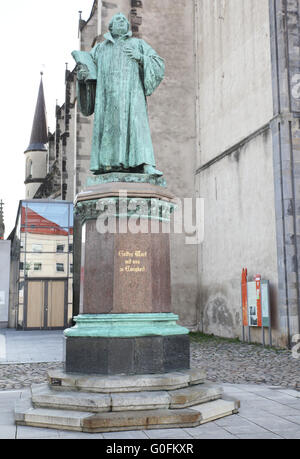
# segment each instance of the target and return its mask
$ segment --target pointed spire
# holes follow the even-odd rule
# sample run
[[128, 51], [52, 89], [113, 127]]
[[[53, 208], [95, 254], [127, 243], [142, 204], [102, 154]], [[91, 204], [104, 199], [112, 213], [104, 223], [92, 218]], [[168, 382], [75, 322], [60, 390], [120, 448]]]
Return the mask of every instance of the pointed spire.
[[47, 150], [46, 145], [48, 141], [48, 132], [46, 114], [46, 110], [44, 94], [43, 83], [43, 72], [41, 72], [41, 78], [39, 90], [36, 107], [33, 123], [30, 141], [29, 145], [25, 152], [38, 150], [39, 151]]
[[4, 205], [2, 199], [0, 202], [0, 240], [3, 240], [4, 238], [5, 227], [4, 222], [3, 207]]

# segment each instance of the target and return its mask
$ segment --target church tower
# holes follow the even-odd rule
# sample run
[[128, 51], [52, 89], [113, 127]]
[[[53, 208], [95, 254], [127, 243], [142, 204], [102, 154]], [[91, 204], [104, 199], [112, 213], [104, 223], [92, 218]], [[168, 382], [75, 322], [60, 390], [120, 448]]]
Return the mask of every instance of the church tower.
[[48, 131], [46, 115], [46, 110], [42, 76], [41, 79], [37, 101], [33, 123], [30, 141], [28, 148], [25, 151], [25, 180], [26, 192], [25, 199], [33, 199], [38, 189], [43, 182], [47, 174], [48, 164], [48, 150], [47, 146], [48, 142]]

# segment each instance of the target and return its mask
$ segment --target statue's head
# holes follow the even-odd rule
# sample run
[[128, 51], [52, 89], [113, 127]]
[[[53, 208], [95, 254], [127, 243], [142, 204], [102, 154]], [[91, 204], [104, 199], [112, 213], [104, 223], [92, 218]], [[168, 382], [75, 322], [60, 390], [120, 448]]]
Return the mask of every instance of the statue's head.
[[109, 24], [109, 30], [112, 34], [113, 35], [125, 35], [130, 29], [130, 24], [124, 14], [120, 13], [119, 13], [115, 15], [114, 15]]

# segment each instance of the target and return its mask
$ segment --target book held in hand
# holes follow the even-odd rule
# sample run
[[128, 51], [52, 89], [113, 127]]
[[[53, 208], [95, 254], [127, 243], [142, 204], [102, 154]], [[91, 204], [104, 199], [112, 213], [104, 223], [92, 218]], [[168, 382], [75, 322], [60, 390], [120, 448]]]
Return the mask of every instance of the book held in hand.
[[93, 80], [97, 80], [97, 68], [89, 52], [83, 51], [74, 51], [73, 50], [72, 55], [75, 60], [77, 64], [81, 64], [86, 66], [88, 70], [88, 76], [85, 81]]

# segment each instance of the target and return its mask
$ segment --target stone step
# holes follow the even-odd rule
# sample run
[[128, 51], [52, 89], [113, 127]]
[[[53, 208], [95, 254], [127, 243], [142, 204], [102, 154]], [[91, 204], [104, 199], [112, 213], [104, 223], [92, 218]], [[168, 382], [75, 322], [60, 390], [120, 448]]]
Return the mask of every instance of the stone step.
[[42, 385], [32, 385], [31, 390], [32, 396], [31, 400], [34, 407], [67, 410], [81, 411], [93, 413], [94, 412], [107, 412], [111, 411], [111, 396], [108, 394], [97, 394], [74, 391], [70, 391], [58, 392], [50, 388], [46, 383]]
[[215, 384], [209, 383], [205, 383], [203, 384], [195, 385], [180, 389], [174, 390], [169, 392], [171, 399], [169, 408], [174, 409], [180, 409], [202, 404], [222, 398], [223, 392], [222, 387]]
[[93, 433], [132, 430], [140, 430], [170, 428], [189, 427], [195, 427], [199, 425], [237, 412], [236, 402], [221, 400], [214, 401], [191, 408], [178, 410], [162, 409], [142, 411], [132, 411], [101, 413], [92, 413], [77, 411], [37, 408], [28, 405], [28, 400], [18, 402], [15, 412], [16, 424], [37, 427], [88, 432]]
[[204, 383], [206, 376], [205, 370], [200, 369], [193, 369], [189, 370], [184, 370], [176, 372], [161, 374], [139, 375], [99, 376], [75, 374], [66, 373], [60, 370], [50, 371], [48, 375], [50, 387], [57, 391], [64, 390], [90, 392], [96, 393], [131, 392], [157, 391], [166, 390], [173, 390], [199, 384]]
[[200, 424], [204, 424], [224, 417], [234, 414], [238, 413], [239, 406], [239, 402], [235, 400], [225, 400], [222, 399], [210, 402], [193, 407], [193, 410], [200, 412], [201, 419]]
[[32, 385], [32, 402], [34, 407], [93, 412], [124, 411], [163, 409], [180, 409], [189, 407], [221, 398], [223, 392], [221, 387], [211, 384], [199, 384], [180, 389], [168, 391], [127, 392], [121, 393], [102, 394], [96, 393], [88, 393], [80, 391], [56, 391], [45, 385]]

